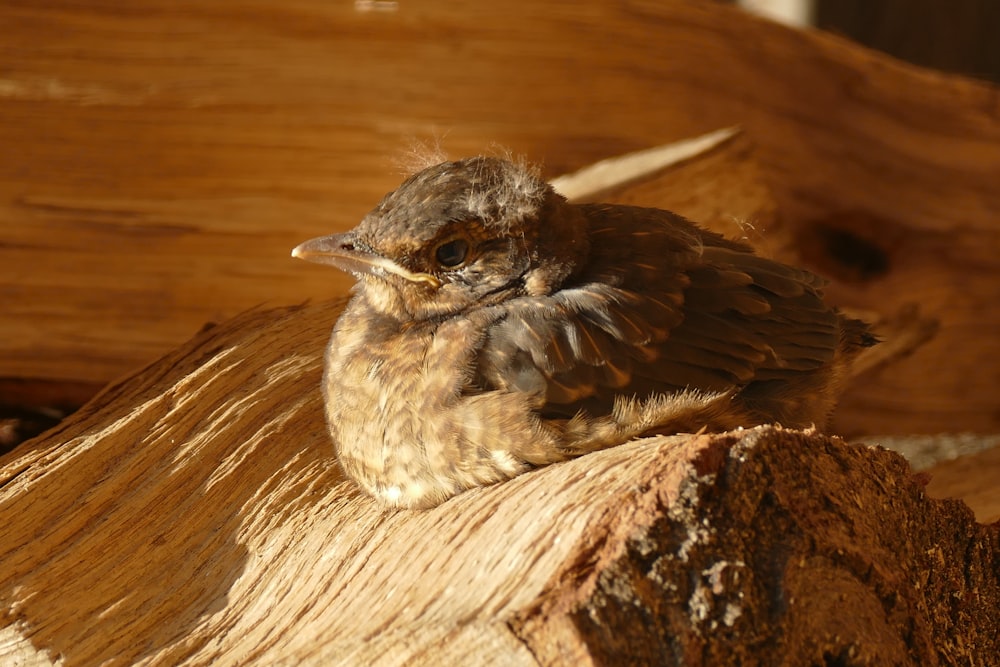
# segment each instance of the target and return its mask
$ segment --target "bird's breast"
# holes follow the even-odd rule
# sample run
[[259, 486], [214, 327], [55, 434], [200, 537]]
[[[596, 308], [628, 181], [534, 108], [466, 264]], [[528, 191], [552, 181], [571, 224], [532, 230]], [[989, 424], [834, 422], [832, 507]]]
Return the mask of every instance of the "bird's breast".
[[462, 417], [472, 364], [487, 326], [474, 317], [453, 318], [437, 323], [394, 323], [373, 315], [368, 310], [349, 307], [336, 325], [328, 347], [324, 383], [327, 420], [342, 469], [370, 493], [390, 505], [413, 507], [433, 505], [467, 487], [511, 476], [515, 465], [495, 453], [471, 446], [467, 431], [474, 425]]

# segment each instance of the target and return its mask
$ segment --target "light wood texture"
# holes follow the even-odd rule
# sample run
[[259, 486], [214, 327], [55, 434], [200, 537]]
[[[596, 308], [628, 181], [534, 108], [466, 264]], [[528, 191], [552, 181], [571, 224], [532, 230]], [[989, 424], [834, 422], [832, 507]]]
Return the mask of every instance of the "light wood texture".
[[[325, 341], [344, 301], [248, 312], [209, 329], [141, 372], [112, 386], [60, 426], [0, 459], [0, 664], [208, 664], [543, 665], [637, 663], [732, 664], [814, 664], [845, 654], [869, 663], [975, 664], [996, 649], [1000, 587], [995, 570], [996, 528], [978, 525], [964, 503], [930, 501], [902, 458], [882, 450], [854, 447], [814, 434], [767, 428], [716, 436], [679, 436], [640, 441], [521, 476], [509, 483], [467, 493], [427, 512], [384, 512], [342, 477], [333, 458], [318, 391]], [[728, 214], [770, 223], [774, 207], [761, 184], [745, 138], [730, 133], [717, 136], [679, 163], [668, 161], [613, 191], [597, 185], [607, 198], [686, 197], [712, 225], [733, 224]], [[995, 474], [985, 465], [962, 474], [963, 493], [979, 512]], [[585, 199], [590, 191], [570, 176], [559, 185]]]
[[[767, 428], [716, 436], [679, 436], [640, 441], [521, 476], [509, 483], [467, 493], [429, 512], [384, 512], [342, 477], [332, 456], [318, 391], [324, 345], [342, 300], [274, 310], [252, 311], [205, 331], [145, 370], [119, 382], [51, 432], [0, 459], [0, 664], [224, 664], [544, 665], [634, 663], [735, 664], [813, 664], [846, 654], [866, 663], [980, 662], [997, 650], [1000, 583], [992, 566], [1000, 532], [978, 524], [964, 503], [928, 501], [922, 485], [899, 456], [810, 434]], [[566, 177], [558, 185], [580, 197], [685, 199], [707, 223], [739, 233], [749, 229], [728, 216], [771, 223], [775, 212], [744, 137], [725, 132], [702, 140], [696, 153], [660, 162], [618, 187]], [[950, 477], [979, 512], [991, 512], [992, 477], [981, 468]], [[945, 474], [931, 482], [939, 494], [950, 494]]]
[[259, 303], [294, 303], [341, 293], [349, 283], [334, 273], [290, 261], [287, 251], [301, 240], [353, 225], [401, 176], [396, 167], [413, 139], [436, 141], [455, 156], [481, 152], [498, 143], [544, 164], [547, 175], [563, 173], [607, 157], [739, 124], [758, 148], [763, 179], [773, 189], [779, 216], [761, 232], [783, 258], [803, 261], [841, 281], [830, 292], [842, 305], [888, 313], [911, 301], [942, 323], [939, 336], [905, 362], [854, 389], [834, 423], [842, 431], [886, 433], [1000, 429], [996, 385], [1000, 364], [999, 282], [1000, 112], [996, 87], [909, 67], [824, 34], [796, 32], [709, 2], [653, 1], [554, 3], [358, 3], [312, 0], [236, 5], [188, 0], [142, 0], [127, 4], [98, 0], [90, 2], [5, 3], [1, 8], [0, 157], [0, 280], [5, 316], [0, 323], [0, 376], [100, 383], [157, 357], [210, 321], [220, 321]]
[[383, 511], [341, 476], [332, 455], [317, 393], [323, 343], [341, 305], [334, 302], [245, 314], [201, 334], [145, 371], [110, 388], [55, 430], [0, 459], [0, 662], [91, 664], [553, 665], [680, 661], [684, 664], [818, 664], [827, 656], [854, 655], [864, 664], [978, 664], [1000, 649], [996, 527], [979, 526], [962, 503], [930, 501], [902, 458], [884, 450], [856, 448], [822, 436], [768, 427], [718, 436], [678, 436], [640, 441], [520, 476], [507, 483], [462, 494], [432, 511]]

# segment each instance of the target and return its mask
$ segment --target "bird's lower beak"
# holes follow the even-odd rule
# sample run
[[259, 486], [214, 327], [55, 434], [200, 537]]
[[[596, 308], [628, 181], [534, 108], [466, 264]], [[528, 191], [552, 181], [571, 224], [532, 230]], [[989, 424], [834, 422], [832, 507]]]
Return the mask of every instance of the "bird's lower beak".
[[354, 275], [366, 274], [375, 275], [394, 274], [414, 282], [423, 282], [436, 287], [440, 286], [440, 282], [435, 276], [424, 273], [415, 273], [384, 257], [358, 248], [354, 232], [347, 232], [312, 239], [304, 242], [293, 249], [290, 255], [311, 262], [330, 265]]

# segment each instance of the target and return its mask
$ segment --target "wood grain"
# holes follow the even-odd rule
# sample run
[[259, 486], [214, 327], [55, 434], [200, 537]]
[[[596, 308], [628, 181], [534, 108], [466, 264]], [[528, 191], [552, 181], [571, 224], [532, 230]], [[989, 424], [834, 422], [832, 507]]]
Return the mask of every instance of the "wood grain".
[[481, 152], [498, 143], [544, 164], [547, 175], [561, 174], [603, 158], [739, 124], [757, 147], [763, 180], [773, 190], [779, 216], [765, 231], [784, 258], [803, 261], [840, 281], [830, 292], [842, 305], [890, 313], [911, 300], [942, 322], [939, 337], [904, 363], [856, 389], [837, 417], [836, 428], [852, 432], [931, 432], [954, 429], [998, 431], [996, 380], [1000, 373], [1000, 315], [997, 310], [1000, 191], [1000, 102], [996, 87], [911, 67], [821, 33], [793, 31], [712, 3], [597, 0], [567, 5], [525, 1], [460, 7], [438, 0], [418, 4], [332, 3], [315, 0], [243, 3], [143, 0], [132, 3], [56, 1], [43, 3], [9, 2], [0, 7], [0, 143], [5, 147], [0, 162], [0, 280], [5, 316], [0, 323], [0, 377], [102, 383], [154, 359], [201, 328], [261, 303], [286, 304], [343, 293], [349, 283], [329, 271], [292, 262], [287, 253], [300, 240], [350, 226], [399, 180], [412, 140], [438, 141], [455, 156]]
[[997, 528], [978, 525], [962, 503], [929, 500], [902, 458], [884, 450], [853, 447], [817, 434], [762, 428], [719, 435], [679, 436], [643, 440], [528, 473], [506, 483], [465, 493], [430, 511], [385, 511], [343, 478], [334, 460], [317, 393], [324, 339], [343, 302], [248, 312], [202, 333], [141, 373], [116, 384], [49, 433], [0, 459], [0, 663], [84, 665], [97, 664], [566, 665], [585, 655], [595, 665], [618, 659], [695, 664], [820, 664], [826, 655], [855, 655], [871, 664], [980, 664], [998, 649], [1000, 588], [995, 569]]

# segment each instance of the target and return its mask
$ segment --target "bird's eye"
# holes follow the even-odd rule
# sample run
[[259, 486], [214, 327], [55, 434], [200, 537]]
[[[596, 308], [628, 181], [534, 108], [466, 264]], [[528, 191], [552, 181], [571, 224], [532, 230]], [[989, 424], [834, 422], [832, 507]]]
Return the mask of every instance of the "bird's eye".
[[469, 253], [470, 246], [467, 240], [461, 238], [450, 241], [439, 246], [435, 253], [436, 260], [443, 266], [447, 268], [454, 268], [462, 264], [466, 259]]

